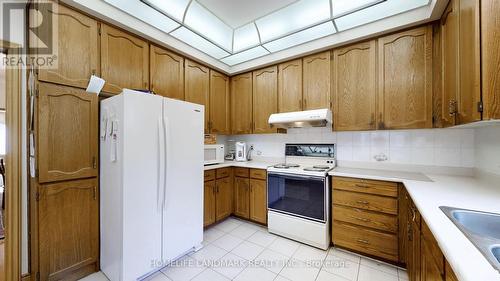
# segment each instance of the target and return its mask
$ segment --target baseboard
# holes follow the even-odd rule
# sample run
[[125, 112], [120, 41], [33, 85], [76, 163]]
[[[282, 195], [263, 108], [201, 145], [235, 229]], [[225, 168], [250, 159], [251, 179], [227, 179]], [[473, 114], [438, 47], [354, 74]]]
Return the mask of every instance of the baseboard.
[[31, 279], [31, 275], [29, 274], [23, 274], [21, 278], [21, 281], [30, 281]]

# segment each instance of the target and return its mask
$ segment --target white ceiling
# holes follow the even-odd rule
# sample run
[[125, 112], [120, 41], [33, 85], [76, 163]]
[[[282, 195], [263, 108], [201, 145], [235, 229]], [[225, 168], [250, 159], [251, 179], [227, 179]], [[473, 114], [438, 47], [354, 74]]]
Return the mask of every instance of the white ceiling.
[[[62, 2], [80, 9], [92, 15], [137, 34], [157, 44], [163, 45], [188, 57], [202, 62], [215, 69], [231, 75], [343, 45], [385, 33], [439, 19], [449, 0], [375, 0], [255, 0], [251, 1], [239, 0], [61, 0]], [[357, 4], [360, 10], [346, 15], [336, 16], [335, 11], [342, 11], [343, 8], [349, 9]], [[313, 10], [308, 12], [300, 7], [312, 7], [317, 9], [318, 5], [309, 3], [321, 3], [318, 13]], [[176, 5], [180, 8], [173, 17], [168, 9]], [[237, 25], [250, 19], [251, 23], [235, 29], [232, 25]], [[162, 6], [163, 10], [143, 2], [150, 1]], [[376, 3], [367, 8], [359, 3]], [[304, 24], [304, 19], [315, 22], [309, 25]], [[284, 12], [285, 16], [277, 16], [275, 21], [274, 16]], [[331, 5], [331, 9], [324, 5], [325, 1]], [[236, 7], [228, 4], [233, 2], [238, 3]], [[236, 20], [229, 24], [231, 16]], [[321, 15], [321, 20], [316, 19], [317, 15]], [[255, 39], [258, 30], [260, 35]], [[331, 14], [325, 14], [325, 9]], [[280, 31], [276, 27], [284, 29]]]
[[198, 0], [198, 2], [204, 6], [232, 28], [237, 28], [277, 10], [297, 1], [298, 0]]

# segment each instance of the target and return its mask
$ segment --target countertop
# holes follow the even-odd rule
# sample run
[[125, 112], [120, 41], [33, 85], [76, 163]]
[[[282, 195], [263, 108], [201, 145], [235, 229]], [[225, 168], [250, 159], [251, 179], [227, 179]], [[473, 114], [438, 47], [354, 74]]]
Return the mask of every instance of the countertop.
[[277, 164], [278, 162], [256, 161], [253, 160], [251, 161], [240, 162], [236, 161], [225, 161], [224, 163], [209, 165], [204, 166], [204, 170], [209, 170], [228, 167], [240, 167], [249, 168], [262, 169], [266, 169], [270, 166]]
[[500, 280], [500, 273], [496, 271], [481, 253], [465, 236], [439, 208], [439, 206], [447, 206], [496, 213], [500, 213], [500, 181], [487, 181], [473, 177], [468, 177], [437, 175], [379, 170], [349, 168], [337, 167], [329, 175], [348, 177], [352, 177], [399, 182], [403, 183], [418, 209], [437, 241], [443, 253], [459, 280], [467, 281], [486, 280], [491, 281]]

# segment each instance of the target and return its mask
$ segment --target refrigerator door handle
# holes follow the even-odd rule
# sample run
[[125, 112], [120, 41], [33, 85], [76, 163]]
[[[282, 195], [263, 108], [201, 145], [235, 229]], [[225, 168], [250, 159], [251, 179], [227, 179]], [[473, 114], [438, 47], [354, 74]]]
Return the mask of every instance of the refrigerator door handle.
[[169, 141], [170, 137], [169, 122], [168, 117], [165, 116], [163, 120], [164, 124], [164, 155], [165, 159], [164, 170], [164, 176], [163, 197], [163, 210], [166, 210], [167, 202], [168, 201], [167, 190], [168, 170], [169, 164]]
[[164, 131], [164, 127], [163, 118], [160, 116], [158, 119], [158, 151], [157, 155], [158, 167], [157, 190], [157, 208], [160, 212], [163, 208], [163, 201], [164, 195], [163, 196], [164, 187], [163, 189], [165, 179], [164, 168], [164, 136], [165, 138]]

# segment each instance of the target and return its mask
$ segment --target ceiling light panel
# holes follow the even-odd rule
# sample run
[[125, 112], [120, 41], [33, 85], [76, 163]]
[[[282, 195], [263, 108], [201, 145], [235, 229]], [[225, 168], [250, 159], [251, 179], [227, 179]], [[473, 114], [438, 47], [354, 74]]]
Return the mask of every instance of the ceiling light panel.
[[256, 27], [253, 22], [241, 27], [234, 30], [234, 35], [233, 52], [237, 52], [256, 46], [260, 44], [259, 36]]
[[363, 8], [375, 4], [379, 2], [381, 2], [381, 0], [332, 0], [332, 14], [334, 18]]
[[343, 31], [349, 29], [376, 21], [401, 13], [409, 11], [429, 4], [429, 0], [414, 0], [410, 1], [392, 0], [388, 0], [382, 3], [358, 11], [338, 18], [334, 20], [339, 31]]
[[256, 24], [260, 33], [261, 42], [269, 41], [286, 35], [324, 21], [330, 19], [330, 0], [301, 0], [282, 9], [257, 20], [256, 19]]
[[276, 40], [268, 43], [264, 44], [264, 47], [271, 52], [275, 52], [289, 48], [295, 46], [317, 39], [336, 33], [335, 28], [332, 22], [328, 20], [328, 22], [321, 24], [293, 34]]
[[269, 52], [265, 50], [262, 46], [257, 46], [257, 47], [238, 53], [225, 58], [221, 60], [224, 63], [230, 66], [231, 66], [263, 56], [269, 54]]
[[189, 27], [194, 31], [213, 42], [214, 43], [227, 50], [232, 50], [232, 43], [233, 29], [227, 25], [221, 20], [216, 16], [194, 0], [189, 7], [185, 17], [184, 24]]
[[216, 59], [220, 59], [224, 57], [231, 55], [221, 48], [186, 28], [185, 27], [181, 27], [169, 34], [173, 35], [172, 36], [201, 51], [215, 58]]
[[[177, 21], [182, 22], [186, 9], [189, 4], [190, 0], [140, 0], [150, 5], [168, 15], [172, 17]], [[121, 1], [119, 2], [130, 2], [131, 0]]]
[[169, 32], [180, 26], [181, 25], [164, 15], [158, 11], [145, 4], [135, 0], [104, 0], [108, 3], [138, 19], [160, 30], [168, 33]]

